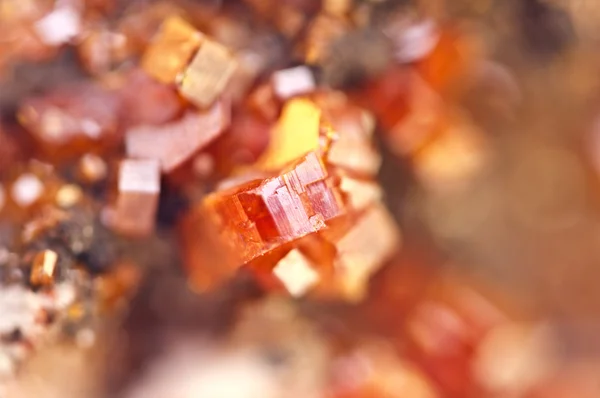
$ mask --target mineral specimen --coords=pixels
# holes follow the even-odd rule
[[[151,76],[161,82],[168,84],[173,84],[179,75],[184,72],[186,66],[200,46],[204,39],[203,35],[187,22],[179,17],[174,16],[165,20],[162,25],[159,32],[144,54],[142,65],[143,69]]]
[[[247,262],[279,246],[326,227],[327,222],[345,213],[339,189],[333,183],[317,153],[310,152],[295,163],[283,170],[278,176],[263,180],[256,180],[226,191],[214,193],[205,199],[206,213],[213,217],[221,230],[223,237],[239,255],[243,262]]]

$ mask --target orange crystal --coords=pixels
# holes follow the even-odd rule
[[[159,32],[146,51],[142,60],[142,68],[151,76],[164,84],[175,83],[177,76],[184,71],[186,66],[196,50],[199,48],[203,40],[203,35],[199,32],[191,25],[180,17],[174,16],[164,21]]]
[[[271,131],[271,142],[257,163],[257,167],[268,170],[274,170],[279,169],[290,162],[311,151],[317,151],[320,147],[320,130],[321,110],[312,101],[302,98],[289,100],[284,107],[282,114],[277,124]]]
[[[239,254],[242,261],[247,262],[284,244],[325,228],[328,221],[344,214],[345,210],[339,191],[328,174],[320,157],[312,151],[276,177],[263,180],[256,180],[231,190],[210,195],[205,201],[205,208],[208,214],[212,216],[222,232],[223,237]]]
[[[58,254],[51,250],[44,250],[36,255],[33,260],[33,263],[31,271],[30,280],[31,284],[35,286],[46,286],[53,283],[58,261]]]

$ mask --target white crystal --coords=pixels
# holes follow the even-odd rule
[[[60,45],[68,42],[79,34],[81,27],[81,19],[77,11],[70,7],[61,7],[56,9],[36,23],[35,28],[38,35],[43,42],[49,45]]]
[[[42,194],[44,188],[42,183],[38,177],[31,173],[27,173],[20,176],[13,184],[11,192],[13,200],[21,207],[26,207],[31,205],[37,201]]]
[[[287,69],[276,72],[273,76],[273,83],[275,94],[281,99],[287,99],[294,96],[308,93],[314,90],[316,85],[313,75],[309,68],[305,66],[300,66],[293,68]]]

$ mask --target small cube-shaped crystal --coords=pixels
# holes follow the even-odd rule
[[[199,48],[203,40],[203,35],[187,22],[179,17],[175,16],[167,19],[161,26],[160,30],[148,48],[143,57],[142,62],[142,68],[151,76],[161,82],[167,84],[174,83],[178,75],[184,71],[186,66],[196,50]]]
[[[201,108],[208,107],[221,95],[236,69],[237,63],[234,57],[227,48],[211,40],[205,40],[178,82],[179,90],[182,95],[195,105]]]

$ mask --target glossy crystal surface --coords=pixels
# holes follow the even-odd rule
[[[179,93],[199,108],[206,108],[212,105],[215,101],[223,92],[237,67],[237,62],[232,54],[227,48],[212,40],[206,39],[185,70],[178,80]]]
[[[237,251],[245,263],[281,245],[325,228],[328,221],[344,214],[344,206],[341,200],[339,190],[332,182],[318,154],[311,152],[283,171],[279,176],[263,180],[255,180],[243,186],[222,192],[218,192],[208,197],[205,201],[206,211],[212,215],[223,232],[223,238]]]
[[[177,16],[173,16],[165,20],[161,26],[159,32],[146,51],[141,64],[143,69],[151,76],[161,82],[167,84],[175,83],[177,76],[181,74],[192,57],[203,41],[203,35],[185,20]]]

